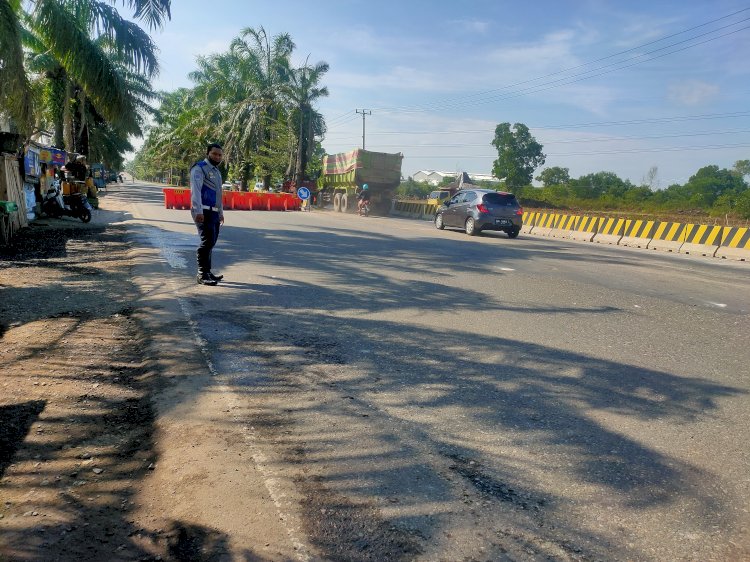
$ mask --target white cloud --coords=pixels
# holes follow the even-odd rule
[[[465,32],[482,34],[487,33],[491,26],[491,22],[482,20],[467,18],[461,18],[463,19],[453,20],[449,22],[449,27],[455,28],[460,32]]]
[[[695,106],[703,104],[715,98],[719,92],[719,86],[698,80],[689,80],[671,85],[668,90],[668,99],[673,102],[686,106]]]
[[[449,91],[453,87],[446,81],[444,76],[427,71],[405,66],[396,66],[383,73],[361,72],[331,72],[326,78],[326,83],[332,91],[342,88],[347,88],[360,91],[364,90],[377,91],[382,88],[391,91],[423,91],[428,92]]]
[[[517,76],[520,71],[527,76],[534,76],[574,66],[581,63],[573,53],[573,41],[576,36],[575,32],[568,30],[561,30],[547,35],[540,40],[532,43],[509,45],[496,48],[489,53],[487,60],[490,64],[496,65],[501,72]]]

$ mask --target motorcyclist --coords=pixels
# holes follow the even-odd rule
[[[370,202],[370,196],[369,187],[366,183],[362,185],[361,191],[357,194],[358,204],[358,213],[362,213],[363,207]]]

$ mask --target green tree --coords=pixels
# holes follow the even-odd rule
[[[705,209],[711,207],[718,198],[726,193],[734,193],[738,194],[747,187],[742,177],[726,169],[721,169],[715,165],[710,165],[699,169],[696,174],[690,177],[684,188],[684,193],[688,198],[689,203],[693,206]]]
[[[54,83],[53,94],[49,99],[54,105],[55,130],[60,142],[60,121],[67,121],[66,148],[73,149],[72,113],[89,103],[101,117],[126,133],[140,133],[139,104],[133,96],[123,69],[127,69],[150,76],[157,71],[156,49],[149,36],[135,23],[122,18],[110,2],[91,0],[39,0],[27,3],[4,0],[0,5],[0,72],[11,71],[18,77],[8,83],[0,76],[0,83],[6,83],[0,90],[13,91],[15,96],[28,95],[17,72],[20,65],[18,43],[21,39],[33,57],[37,56],[36,69],[43,68],[47,78]],[[123,4],[134,10],[136,19],[146,20],[151,26],[159,26],[170,17],[170,0],[125,0]],[[0,98],[1,108],[22,118],[24,111]],[[84,135],[88,134],[84,123]]]
[[[750,189],[747,189],[738,195],[736,200],[734,209],[737,214],[741,217],[746,219],[750,219]]]
[[[22,44],[23,29],[19,17],[21,13],[21,0],[1,0],[0,5],[0,113],[6,113],[13,121],[22,134],[29,134],[32,126],[33,118],[31,99],[31,87],[24,66],[24,56]]]
[[[302,181],[307,174],[307,165],[312,156],[315,145],[315,136],[321,137],[325,132],[325,125],[321,114],[313,109],[314,103],[322,97],[328,96],[328,89],[319,85],[321,78],[329,69],[329,65],[324,62],[319,62],[310,67],[306,64],[302,67],[294,70],[290,75],[290,79],[285,91],[294,107],[296,114],[293,121],[299,121],[298,138],[294,170],[294,181]]]
[[[547,187],[555,185],[566,185],[570,180],[569,169],[555,166],[544,169],[535,179],[538,181],[542,182],[543,186]]]
[[[542,147],[530,133],[526,125],[517,122],[512,128],[509,122],[496,125],[494,138],[491,143],[498,150],[498,158],[494,161],[492,171],[494,176],[501,179],[505,177],[505,182],[508,187],[513,188],[530,184],[535,169],[544,164],[546,156],[542,153]]]
[[[750,160],[739,160],[734,163],[733,170],[736,174],[743,178],[750,175]]]
[[[434,190],[433,186],[426,182],[421,182],[415,181],[412,177],[408,177],[406,181],[402,181],[396,192],[398,196],[406,198],[426,198],[430,192]]]

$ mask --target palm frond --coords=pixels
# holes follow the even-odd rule
[[[74,80],[82,87],[100,112],[112,123],[127,130],[133,130],[137,128],[134,109],[127,92],[127,87],[116,66],[107,56],[105,52],[90,39],[85,29],[70,19],[70,15],[57,0],[39,0],[33,15],[33,30]]]
[[[23,64],[22,31],[18,16],[20,5],[19,0],[0,0],[0,113],[4,110],[16,121],[16,125],[23,134],[27,134],[31,129],[32,121],[31,88]]]
[[[91,1],[90,19],[87,23],[90,29],[96,32],[97,37],[105,37],[111,41],[110,45],[117,53],[119,58],[137,71],[143,71],[146,75],[151,76],[158,74],[158,68],[157,49],[150,36],[135,23],[124,19],[115,8],[103,2]]]
[[[123,3],[134,10],[134,16],[138,19],[146,21],[151,29],[160,28],[167,20],[171,19],[171,0],[124,0]]]

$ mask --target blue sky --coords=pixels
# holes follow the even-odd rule
[[[658,167],[657,186],[686,181],[701,166],[713,164],[729,168],[736,160],[750,157],[750,28],[750,4],[729,0],[708,2],[662,1],[464,1],[358,1],[317,3],[297,1],[262,2],[174,0],[172,20],[153,37],[160,50],[162,69],[155,87],[166,90],[192,85],[187,77],[197,55],[223,51],[242,28],[263,26],[270,35],[288,31],[297,45],[293,61],[301,66],[307,58],[329,62],[330,70],[323,80],[331,94],[318,105],[330,127],[322,144],[329,154],[362,146],[362,120],[354,109],[371,109],[366,124],[366,148],[404,154],[403,175],[422,169],[490,173],[494,154],[490,143],[496,123],[525,123],[544,146],[548,166],[568,167],[573,177],[597,171],[611,171],[638,184],[653,165]]]

